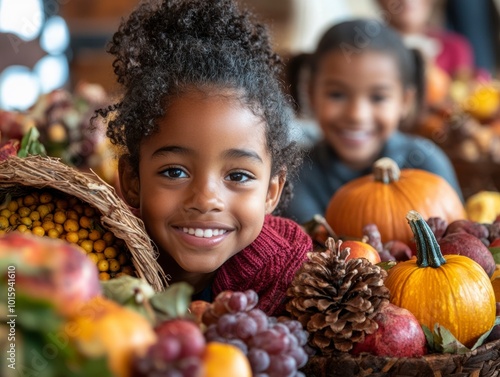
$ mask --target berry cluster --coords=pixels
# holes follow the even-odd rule
[[[298,321],[283,317],[269,317],[261,310],[255,307],[258,302],[258,296],[253,290],[242,292],[225,291],[219,294],[211,305],[203,314],[202,321],[207,327],[205,334],[206,340],[232,344],[240,348],[248,357],[254,377],[303,377],[303,373],[298,370],[308,362],[308,354],[306,347],[308,336]]]

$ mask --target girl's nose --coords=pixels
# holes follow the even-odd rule
[[[192,185],[189,187],[189,191],[186,196],[185,205],[185,209],[190,210],[197,211],[201,213],[207,213],[213,211],[222,211],[224,208],[224,202],[221,196],[222,191],[215,182],[203,179],[194,180]]]
[[[348,103],[346,110],[346,114],[349,120],[353,123],[359,123],[364,122],[370,119],[371,115],[371,110],[369,101],[365,99],[361,98],[351,98]]]

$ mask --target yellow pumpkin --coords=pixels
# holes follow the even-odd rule
[[[399,169],[398,165],[390,158],[383,158],[374,162],[373,173],[351,181],[344,185],[332,195],[325,214],[326,220],[336,234],[342,238],[359,238],[363,236],[362,230],[365,225],[372,223],[377,225],[384,243],[393,240],[398,240],[409,244],[413,236],[411,230],[401,221],[409,210],[415,210],[422,214],[426,219],[430,217],[440,217],[449,223],[466,217],[464,207],[457,193],[446,180],[435,174],[419,169]]]
[[[495,320],[496,306],[495,294],[490,279],[481,266],[470,258],[460,255],[442,255],[437,241],[429,226],[419,213],[415,211],[409,211],[407,218],[410,227],[415,235],[417,251],[417,257],[405,262],[400,262],[390,269],[385,284],[391,294],[390,299],[391,303],[404,308],[413,313],[421,325],[426,325],[432,332],[435,324],[445,327],[463,344],[469,347],[473,346],[479,337],[493,326]]]

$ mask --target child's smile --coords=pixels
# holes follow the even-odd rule
[[[265,126],[261,118],[256,115],[238,99],[235,92],[218,90],[215,95],[194,90],[175,98],[170,104],[165,117],[159,121],[159,131],[142,142],[139,170],[138,195],[142,218],[150,235],[162,254],[172,258],[165,270],[172,274],[174,260],[181,272],[205,274],[215,271],[227,260],[250,244],[259,234],[266,214],[271,213],[278,201],[283,186],[276,177],[271,180],[271,161],[265,137]]]

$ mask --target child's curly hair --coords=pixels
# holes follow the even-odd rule
[[[154,134],[157,129],[157,122],[168,110],[169,101],[193,87],[205,89],[216,88],[233,88],[242,93],[240,100],[265,121],[267,145],[272,157],[272,174],[292,175],[302,160],[301,146],[294,140],[290,125],[292,113],[289,99],[282,90],[280,78],[281,60],[272,50],[266,28],[254,20],[251,13],[241,9],[231,0],[162,0],[158,2],[142,2],[120,26],[106,50],[115,56],[113,65],[117,80],[124,87],[124,93],[119,102],[111,107],[98,110],[96,115],[107,119],[107,136],[114,145],[120,147],[134,169],[138,170],[140,144],[143,139]],[[291,188],[288,179],[280,204],[281,209],[291,196]]]

